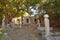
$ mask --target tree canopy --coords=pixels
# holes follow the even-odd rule
[[[12,18],[22,16],[26,11],[30,16],[32,13],[31,9],[33,8],[34,8],[34,10],[37,6],[38,3],[39,5],[39,9],[38,7],[39,11],[40,12],[43,8],[46,12],[47,13],[51,16],[50,17],[54,19],[54,16],[56,18],[60,18],[60,0],[0,0],[0,19],[3,19],[3,14],[6,18],[5,17],[6,21],[9,20],[11,21]],[[31,6],[32,8],[30,9]]]

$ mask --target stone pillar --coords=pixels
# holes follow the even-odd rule
[[[12,24],[11,25],[14,29],[15,25],[15,19],[12,19]]]
[[[22,24],[20,20],[20,29],[22,26]]]
[[[5,16],[3,16],[2,24],[2,28],[5,28]]]
[[[40,21],[38,19],[38,30],[40,30]]]
[[[38,19],[38,24],[40,28],[40,21]]]
[[[2,40],[9,40],[9,38],[8,33],[4,33],[3,38]]]
[[[20,16],[20,28],[22,27],[22,22],[21,21],[22,21]]]
[[[47,38],[49,40],[48,38],[50,35],[50,30],[49,23],[49,19],[47,18],[49,18],[48,14],[45,14],[44,17],[45,29],[45,31],[46,35],[45,35]]]

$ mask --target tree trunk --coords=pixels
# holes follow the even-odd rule
[[[10,15],[6,14],[5,17],[5,22],[6,24],[10,24],[10,22],[11,22],[13,17],[11,16],[13,15]]]

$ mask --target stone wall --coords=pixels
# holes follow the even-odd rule
[[[28,24],[34,24],[34,25],[38,23],[38,20],[33,16],[29,16],[27,17],[23,17],[23,25]],[[12,21],[13,22],[16,24],[20,24],[21,19],[20,18],[20,17],[16,18],[13,18]]]

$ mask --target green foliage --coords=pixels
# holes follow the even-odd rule
[[[49,2],[44,4],[43,7],[46,11],[51,17],[52,18],[56,19],[59,18],[60,18],[60,5],[59,7],[60,3],[60,0],[50,0]]]
[[[4,12],[0,11],[0,20],[4,19],[3,18],[3,13]]]
[[[41,2],[45,0],[0,0],[0,10],[3,10],[1,11],[5,13],[3,14],[8,16],[6,16],[6,18],[11,15],[13,17],[11,18],[16,17],[23,16],[23,12],[25,11],[29,14],[31,15],[32,13],[30,9],[28,8],[31,6],[34,8],[36,4],[37,4],[41,5],[39,6],[41,11],[41,8],[45,9],[50,16],[53,15],[53,16],[57,15],[55,16],[60,17],[60,5],[59,7],[60,3],[60,0],[49,0],[49,2],[47,2],[47,1],[43,3],[44,2]],[[0,11],[0,19],[4,18],[2,17],[3,13],[1,13]],[[20,12],[22,9],[22,13]],[[9,14],[10,12],[10,15],[8,15],[6,14]]]
[[[22,16],[22,12],[17,12],[19,13],[15,16],[18,17]]]

